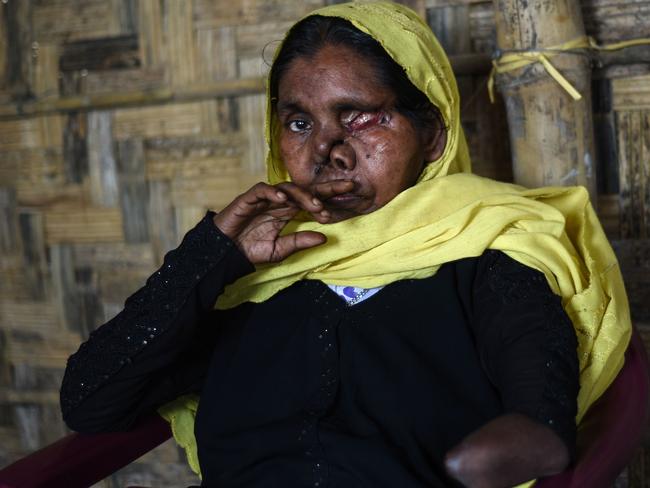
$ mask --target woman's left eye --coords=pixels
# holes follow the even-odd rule
[[[307,121],[300,119],[295,119],[297,120],[292,120],[287,123],[287,127],[288,127],[290,131],[298,133],[299,132],[303,132],[309,129],[309,124]]]

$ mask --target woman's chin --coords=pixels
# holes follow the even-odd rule
[[[358,216],[359,214],[346,213],[340,212],[335,212],[337,213],[332,212],[332,216],[328,221],[326,224],[333,224],[338,223],[351,218]]]

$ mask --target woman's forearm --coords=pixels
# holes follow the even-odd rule
[[[568,449],[558,435],[551,429],[521,414],[506,414],[495,419],[469,435],[446,454],[445,467],[451,476],[471,488],[499,488],[510,487],[539,477],[553,475],[565,469],[570,461]]]
[[[479,353],[485,371],[500,395],[504,413],[468,435],[447,453],[445,464],[450,475],[472,488],[511,487],[523,482],[562,471],[569,464],[575,448],[578,377],[577,338],[571,322],[562,307],[560,298],[554,295],[542,274],[515,261],[504,253],[489,251],[483,255],[474,286],[474,329]]]
[[[194,387],[209,351],[199,354],[195,350],[204,346],[207,341],[200,337],[199,322],[208,318],[216,298],[226,284],[251,271],[252,267],[233,246],[232,242],[217,230],[212,220],[212,214],[208,214],[198,225],[187,234],[179,247],[166,255],[163,265],[147,281],[146,285],[128,299],[123,310],[113,319],[97,329],[68,361],[61,389],[61,404],[64,420],[73,430],[91,432],[127,429],[138,416],[153,410],[160,404]]]

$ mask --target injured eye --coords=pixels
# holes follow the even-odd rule
[[[364,111],[362,112],[356,111],[351,113],[346,117],[343,118],[343,124],[349,132],[354,132],[367,129],[375,126],[385,124],[390,121],[390,116],[387,112],[380,110],[381,111],[368,112]]]

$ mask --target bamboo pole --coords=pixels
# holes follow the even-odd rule
[[[11,119],[28,116],[37,116],[53,113],[97,110],[133,106],[179,102],[185,102],[231,96],[239,96],[264,93],[265,79],[259,77],[224,80],[206,84],[195,84],[188,87],[173,90],[169,88],[163,88],[152,90],[74,96],[49,100],[44,100],[20,103],[14,103],[0,106],[0,120]]]
[[[530,187],[553,185],[584,185],[596,202],[596,171],[590,85],[591,81],[590,62],[586,55],[564,53],[549,57],[550,61],[578,91],[583,97],[577,102],[549,75],[539,62],[497,76],[496,83],[505,100],[509,125],[515,182]],[[494,0],[498,48],[502,52],[525,51],[557,46],[585,35],[580,6],[578,0]]]

